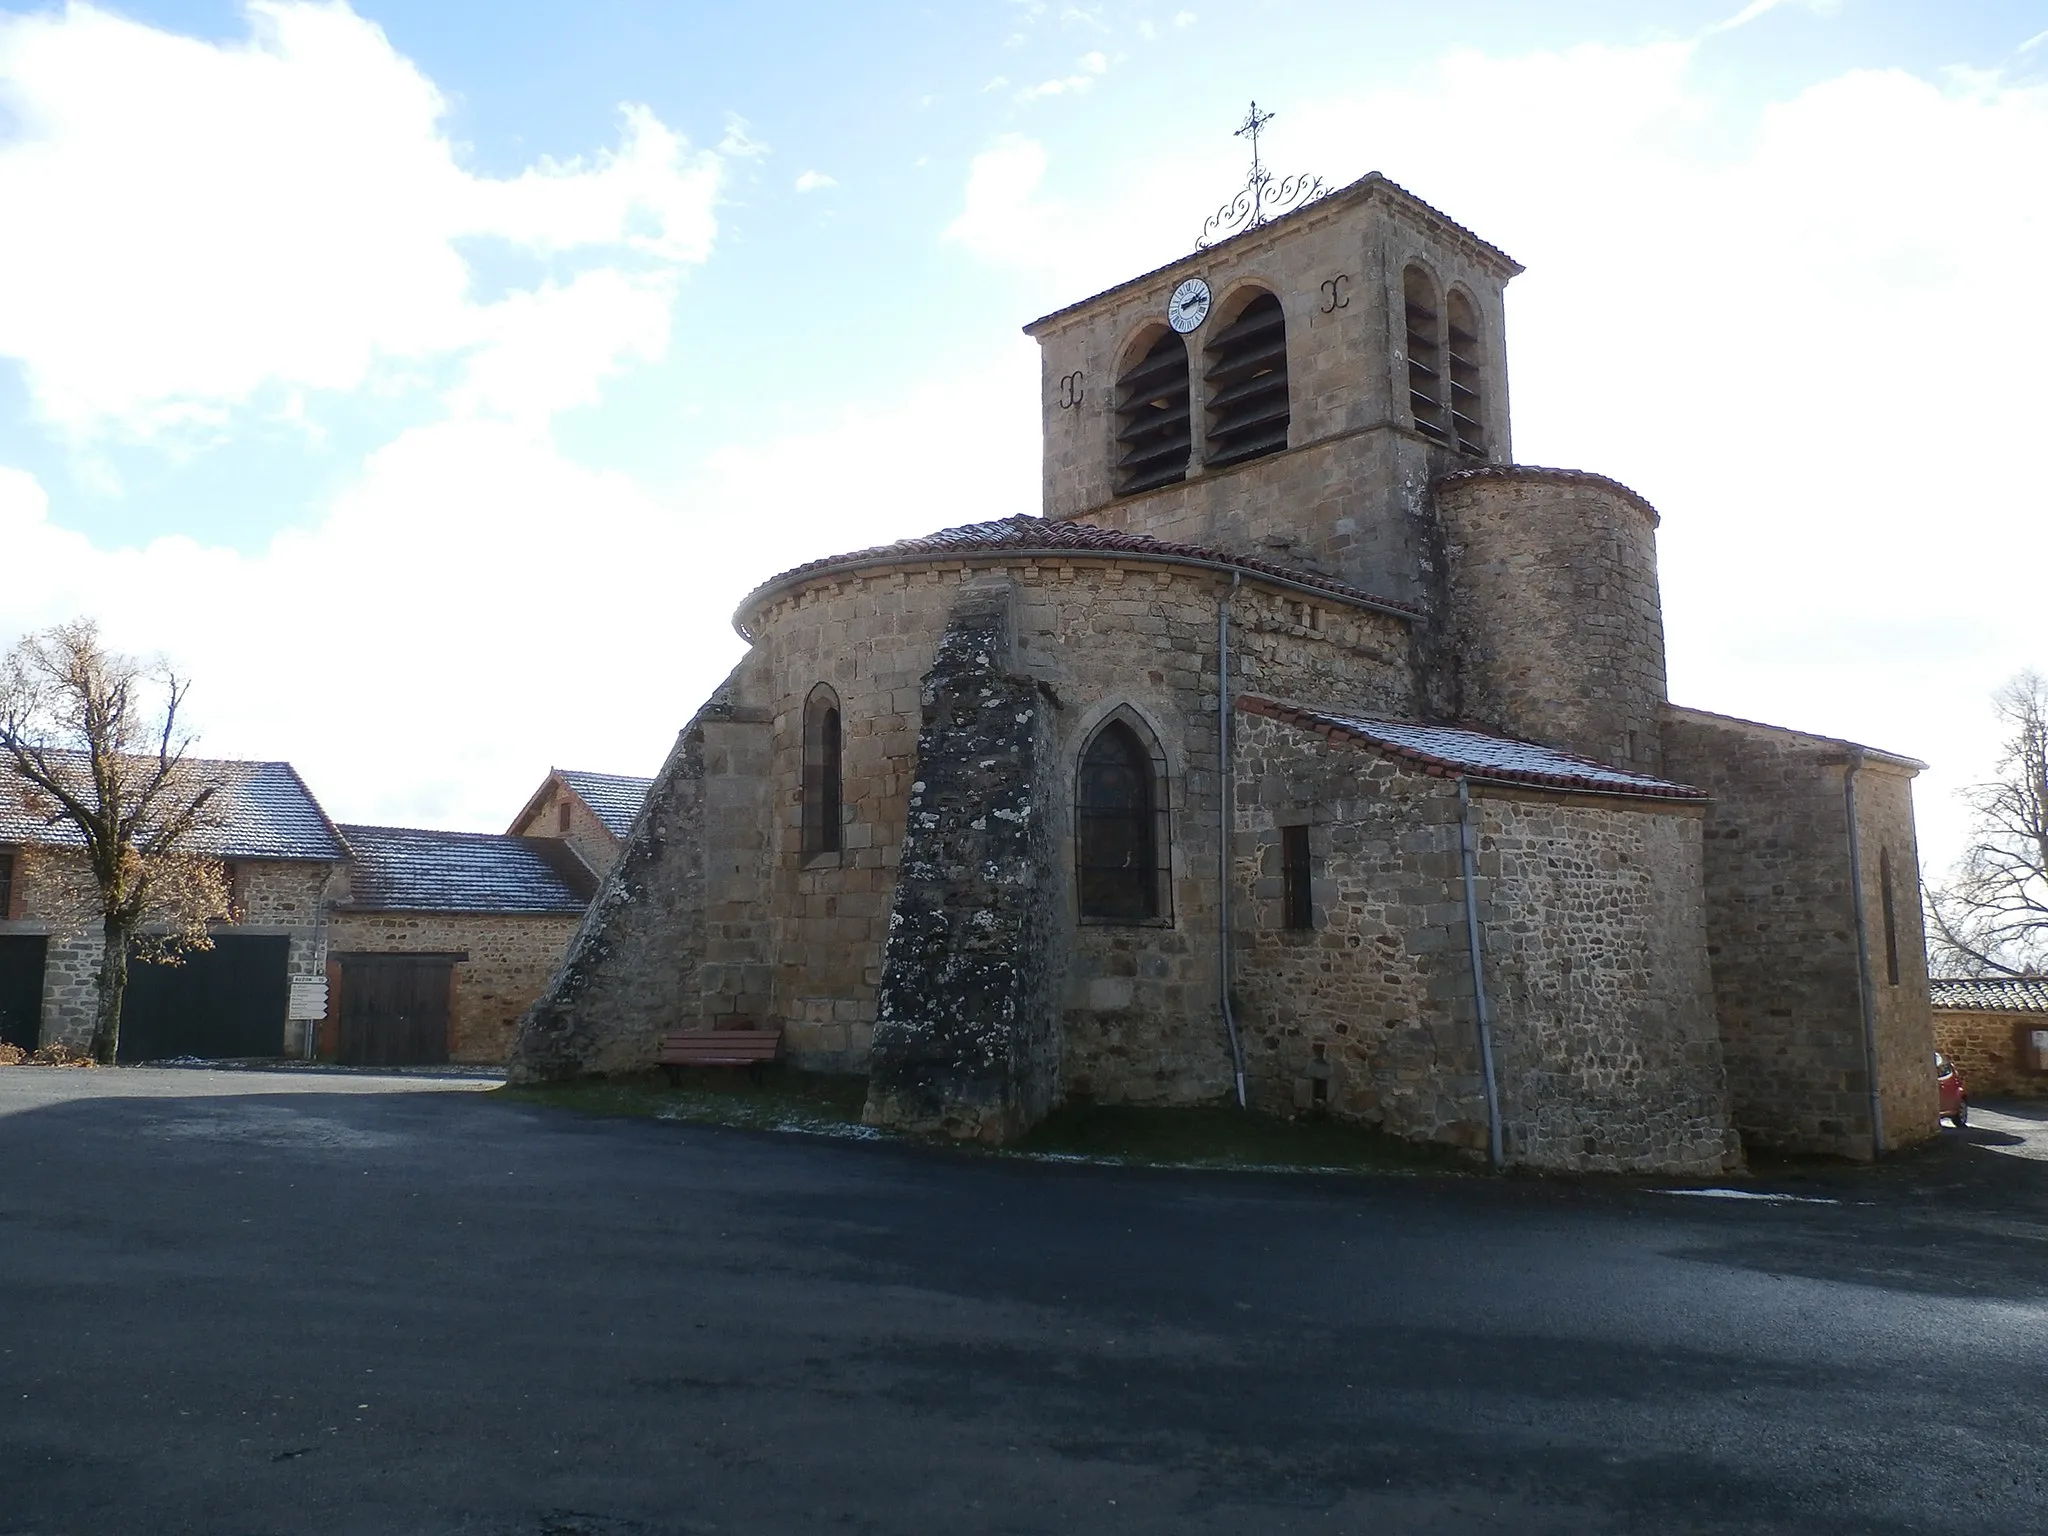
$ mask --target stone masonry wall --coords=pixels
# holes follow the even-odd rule
[[[1331,742],[1268,718],[1241,714],[1238,742],[1241,784],[1234,864],[1245,903],[1238,927],[1240,1017],[1257,1104],[1277,1109],[1316,1107],[1410,1138],[1484,1152],[1487,1131],[1462,883],[1456,783],[1395,764],[1357,743]],[[1506,1157],[1533,1166],[1610,1171],[1719,1172],[1735,1154],[1706,980],[1697,811],[1660,804],[1500,791],[1475,785],[1481,937],[1494,1030]],[[1314,929],[1283,928],[1279,827],[1307,824],[1314,867]]]
[[[582,861],[600,878],[607,873],[618,852],[618,844],[610,831],[580,799],[558,780],[551,783],[549,795],[510,829],[514,835],[556,838],[566,841]],[[561,808],[568,807],[568,829],[562,831]]]
[[[1867,1157],[1872,1154],[1869,1085],[1862,1007],[1862,974],[1851,889],[1844,779],[1850,747],[1830,739],[1675,707],[1667,713],[1663,748],[1668,775],[1712,793],[1704,835],[1709,947],[1714,993],[1736,1124],[1749,1145],[1781,1151]],[[1882,914],[1875,896],[1879,852],[1889,839],[1895,872],[1910,875],[1910,799],[1898,774],[1860,773],[1865,871],[1864,902],[1880,1009],[1881,1084],[1886,1081],[1888,1145],[1932,1134],[1932,1100],[1913,1089],[1916,1072],[1931,1096],[1931,1038],[1917,896],[1895,893],[1905,987],[1892,1006],[1885,998]]]
[[[1072,947],[1064,1022],[1068,1084],[1076,1092],[1115,1100],[1184,1101],[1223,1093],[1230,1077],[1217,991],[1215,881],[1219,788],[1216,770],[1216,618],[1227,577],[1111,559],[909,564],[879,573],[819,581],[780,598],[749,620],[760,668],[751,698],[771,711],[772,868],[765,876],[776,971],[772,1018],[783,1024],[794,1059],[831,1070],[865,1070],[915,759],[922,679],[952,604],[966,585],[1001,578],[1015,590],[1016,668],[1048,689],[1052,791],[1048,809],[1062,926]],[[1071,819],[1074,766],[1087,739],[1114,709],[1129,708],[1155,736],[1168,765],[1166,790],[1175,842],[1171,917],[1142,927],[1080,926],[1073,918]],[[1413,697],[1402,619],[1246,585],[1232,598],[1234,673],[1241,685],[1388,714],[1409,710]],[[802,703],[819,681],[837,691],[844,720],[844,852],[804,857],[801,841]]]
[[[0,932],[47,934],[41,1041],[81,1050],[89,1045],[97,1003],[97,976],[102,945],[97,919],[89,919],[83,928],[60,917],[95,902],[89,870],[82,856],[62,850],[27,849],[17,863],[22,889],[17,920],[0,924]],[[317,980],[324,972],[327,937],[325,905],[335,866],[318,862],[233,860],[236,923],[215,925],[215,931],[288,937],[288,975],[293,980]],[[285,1021],[283,1047],[288,1057],[304,1053],[304,1021]]]
[[[1925,1141],[1939,1134],[1939,1093],[1932,1065],[1934,1040],[1916,835],[1911,794],[1913,774],[1866,757],[1855,778],[1856,808],[1861,847],[1862,902],[1870,954],[1868,973],[1875,1014],[1881,1114],[1886,1150]],[[1887,903],[1883,880],[1889,873],[1891,934],[1887,935]]]
[[[1034,680],[1012,672],[1011,588],[969,588],[960,601],[922,685],[923,719],[889,926],[871,1057],[867,1123],[993,1142],[1013,1140],[1044,1116],[1058,1094],[1059,1050],[1054,1014],[1058,987],[1051,839],[1046,818],[1043,715],[1049,708]]]
[[[706,983],[730,943],[757,943],[710,929],[757,930],[765,916],[757,906],[707,903],[707,895],[727,896],[706,880],[709,851],[747,828],[706,838],[707,804],[724,802],[713,779],[762,780],[766,723],[737,700],[749,658],[721,685],[680,734],[621,855],[604,879],[548,987],[521,1019],[507,1069],[513,1082],[560,1081],[580,1076],[628,1074],[652,1069],[662,1033],[704,1023]]]
[[[1547,744],[1640,772],[1659,774],[1666,675],[1653,513],[1610,481],[1511,467],[1438,482],[1433,500],[1444,534],[1448,605],[1446,618],[1457,669],[1456,715],[1482,728]]]
[[[1956,1065],[1964,1077],[1967,1094],[1973,1099],[1996,1097],[2048,1097],[2048,1074],[2031,1070],[2023,1064],[2018,1031],[2048,1030],[2048,1013],[1996,1012],[1944,1008],[1933,1010],[1934,1045]]]
[[[1415,527],[1430,480],[1462,461],[1415,432],[1408,406],[1402,271],[1412,260],[1442,288],[1461,287],[1478,308],[1483,385],[1480,409],[1489,461],[1510,458],[1502,287],[1510,273],[1465,232],[1386,185],[1334,197],[1266,228],[1223,243],[1031,327],[1041,344],[1044,512],[1221,548],[1260,552],[1284,549],[1289,563],[1313,566],[1393,598],[1417,597]],[[1209,319],[1188,337],[1194,442],[1187,481],[1124,499],[1113,494],[1116,377],[1160,332],[1169,294],[1193,274],[1208,281],[1215,299]],[[1291,413],[1288,450],[1244,465],[1209,470],[1203,463],[1207,409],[1204,348],[1258,288],[1276,295],[1285,313]]]
[[[518,1020],[549,982],[581,920],[576,916],[552,914],[336,911],[329,922],[329,959],[348,954],[467,953],[468,959],[456,964],[449,1029],[449,1060],[460,1063],[491,1065],[504,1063],[511,1051]],[[330,985],[329,1025],[338,1020],[342,1005],[338,986]],[[331,1054],[338,1036],[332,1027],[322,1031],[323,1054]],[[330,983],[339,980],[335,970],[330,970]]]

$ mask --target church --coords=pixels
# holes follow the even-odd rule
[[[1042,357],[1043,515],[973,523],[796,566],[747,595],[733,620],[750,651],[681,733],[559,971],[522,1022],[510,1072],[528,1083],[648,1071],[669,1031],[775,1029],[793,1066],[866,1076],[870,1124],[996,1142],[1015,1139],[1059,1103],[1239,1104],[1260,1112],[1326,1115],[1511,1167],[1701,1175],[1739,1166],[1746,1149],[1871,1158],[1937,1131],[1910,757],[1680,706],[1668,699],[1653,505],[1602,475],[1513,461],[1503,291],[1521,267],[1500,250],[1377,173],[1264,219],[1255,167],[1249,220],[1185,258],[1030,323]]]

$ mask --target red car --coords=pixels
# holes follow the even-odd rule
[[[1968,1122],[1968,1103],[1964,1079],[1953,1063],[1940,1052],[1935,1052],[1935,1063],[1939,1093],[1939,1115],[1950,1119],[1957,1128],[1966,1127]]]

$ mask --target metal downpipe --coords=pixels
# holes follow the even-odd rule
[[[1850,869],[1851,901],[1857,947],[1859,1000],[1863,1029],[1871,1131],[1871,1155],[1874,1163],[1883,1153],[1884,1135],[1878,1060],[1875,989],[1871,974],[1869,937],[1865,911],[1855,788],[1856,777],[1864,762],[1864,753],[1860,748],[1851,750],[1845,773],[1844,790]]]
[[[1473,831],[1468,779],[1460,774],[1458,781],[1461,866],[1470,963],[1475,993],[1478,1037],[1488,1118],[1490,1164],[1496,1172],[1504,1167],[1501,1116],[1493,1051],[1491,1014],[1484,981],[1480,932],[1476,902],[1476,843]]]
[[[1248,1107],[1245,1060],[1240,1035],[1235,1022],[1231,994],[1232,976],[1231,907],[1232,866],[1231,849],[1234,819],[1234,771],[1230,674],[1229,669],[1230,609],[1240,583],[1240,575],[1233,570],[1230,588],[1220,597],[1218,615],[1219,655],[1218,721],[1219,725],[1219,996],[1234,1069],[1236,1098],[1241,1110]]]

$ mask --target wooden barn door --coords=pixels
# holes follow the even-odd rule
[[[338,955],[341,980],[337,1060],[343,1064],[368,1065],[441,1064],[448,1060],[449,1007],[454,959],[439,955]]]
[[[39,1043],[40,1024],[47,940],[41,936],[0,936],[0,1042],[33,1051]]]

